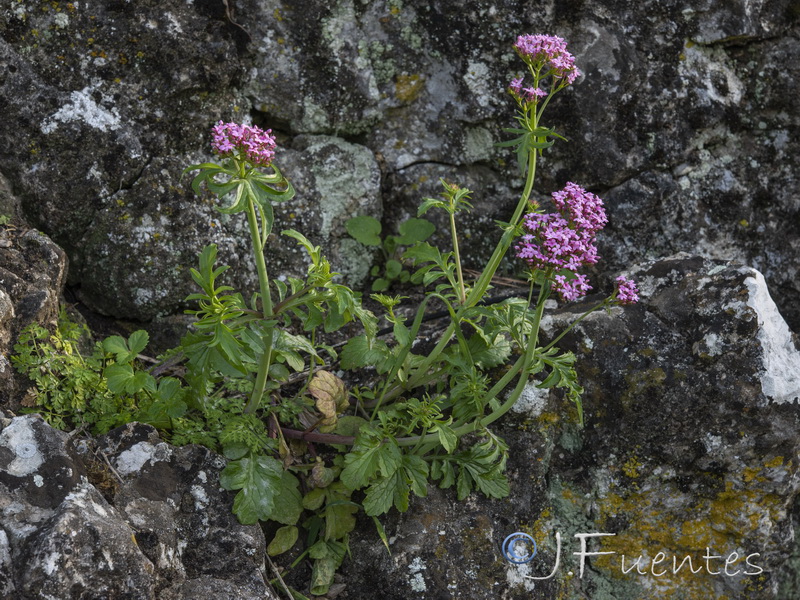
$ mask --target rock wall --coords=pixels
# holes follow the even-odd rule
[[[604,197],[611,221],[601,241],[600,278],[652,257],[639,271],[643,304],[589,318],[563,344],[578,350],[589,421],[579,433],[558,395],[527,394],[528,407],[502,427],[512,446],[512,500],[456,502],[439,490],[387,524],[393,554],[386,554],[367,524],[353,539],[353,561],[345,562],[343,598],[385,597],[498,598],[796,598],[796,551],[799,357],[778,309],[795,329],[800,323],[800,191],[793,162],[798,150],[798,7],[796,1],[516,1],[196,0],[188,3],[13,0],[0,7],[0,210],[22,217],[49,237],[23,227],[0,234],[0,351],[28,320],[51,321],[70,257],[69,284],[94,311],[141,322],[179,312],[190,289],[188,271],[204,243],[216,242],[244,292],[256,284],[243,221],[215,213],[210,197],[195,198],[180,170],[209,156],[208,130],[217,120],[248,120],[276,130],[281,146],[276,160],[298,188],[297,199],[279,208],[279,227],[294,227],[326,247],[338,269],[357,282],[368,269],[369,256],[344,235],[344,221],[357,213],[381,217],[386,228],[414,213],[421,197],[438,193],[438,178],[456,179],[474,190],[476,210],[461,229],[475,266],[497,238],[494,220],[506,219],[523,184],[507,151],[495,147],[513,121],[513,103],[502,90],[521,68],[510,47],[518,33],[554,33],[567,39],[585,77],[554,101],[546,123],[570,138],[545,154],[535,192],[542,197],[571,179]],[[237,525],[215,480],[219,458],[197,448],[173,449],[136,426],[82,449],[32,416],[0,422],[0,595],[24,598],[78,584],[88,594],[142,598],[265,597],[262,531]],[[724,557],[750,557],[764,572],[730,575],[681,571],[678,577],[620,572],[618,561],[624,552],[647,572],[660,554],[702,562],[706,548],[722,556],[711,568],[724,568]],[[513,531],[528,531],[542,544],[540,561],[518,568],[503,562],[498,546]],[[274,234],[268,252],[272,273],[296,274],[305,268],[295,246]],[[616,553],[591,558],[582,578],[573,559],[576,532],[615,532],[591,543],[594,550]],[[563,568],[552,578],[530,583],[555,563],[555,531],[562,534]],[[69,542],[78,517],[86,523],[77,542]],[[0,356],[0,378],[9,369]]]
[[[420,198],[437,193],[438,177],[459,178],[474,188],[478,211],[461,228],[475,265],[497,237],[493,220],[506,218],[521,185],[508,151],[494,146],[513,122],[513,103],[503,90],[521,66],[510,47],[518,33],[548,32],[566,38],[585,77],[553,103],[547,122],[570,139],[547,152],[536,191],[547,194],[572,179],[604,197],[612,218],[602,242],[603,269],[613,272],[645,256],[658,257],[682,251],[751,264],[763,272],[790,324],[800,324],[798,184],[791,158],[797,153],[797,8],[791,0],[718,2],[589,0],[579,3],[470,0],[465,2],[415,0],[310,2],[200,0],[167,7],[157,1],[72,3],[16,0],[0,9],[0,107],[11,126],[0,129],[0,173],[8,178],[30,221],[66,249],[72,263],[70,281],[90,307],[111,315],[144,321],[180,310],[197,250],[212,240],[220,246],[222,258],[239,268],[238,287],[254,288],[254,271],[243,243],[244,223],[215,214],[208,198],[194,198],[180,169],[208,155],[208,128],[219,119],[252,120],[277,131],[283,147],[276,160],[297,184],[298,198],[279,215],[279,225],[296,227],[326,246],[336,266],[357,282],[367,270],[369,257],[345,237],[343,223],[353,213],[383,216],[387,226],[414,213]],[[293,245],[275,235],[269,256],[273,271],[302,271]]]

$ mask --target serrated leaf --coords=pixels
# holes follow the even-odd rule
[[[345,224],[348,234],[361,243],[368,246],[381,246],[380,234],[382,229],[380,221],[369,215],[363,215],[349,219]]]
[[[299,482],[296,477],[289,472],[284,470],[281,478],[279,487],[274,497],[274,506],[269,518],[285,525],[292,525],[296,524],[303,510],[302,501],[302,497],[299,491]]]
[[[108,390],[116,394],[121,394],[125,392],[128,384],[134,377],[132,367],[127,364],[119,365],[115,364],[108,366],[105,370],[104,375],[107,381]]]
[[[341,482],[351,490],[358,489],[368,484],[378,471],[385,477],[394,473],[400,465],[402,455],[396,441],[392,439],[382,440],[375,435],[366,437],[361,435],[352,449],[345,457],[345,466],[340,476]]]
[[[388,477],[382,477],[368,487],[363,504],[366,514],[372,516],[377,516],[385,513],[389,511],[393,504],[401,512],[406,512],[408,505],[408,486],[405,481],[401,472],[397,471]]]
[[[372,343],[364,334],[350,339],[343,348],[340,355],[342,368],[347,369],[351,369],[369,366],[377,366],[390,356],[390,351],[387,345],[380,340],[372,340]]]
[[[114,335],[103,340],[102,345],[103,348],[106,353],[114,354],[118,362],[128,362],[127,358],[130,353],[126,340],[120,336]]]
[[[512,347],[510,341],[504,336],[499,334],[494,337],[491,344],[486,343],[482,336],[475,334],[468,341],[468,347],[475,363],[485,369],[490,369],[505,363],[510,356],[512,351]]]
[[[443,201],[438,199],[432,198],[425,198],[422,203],[418,209],[417,216],[420,217],[427,213],[431,208],[440,208],[444,210],[448,210],[448,205]]]
[[[419,497],[423,497],[427,496],[427,485],[429,469],[426,461],[419,456],[415,455],[404,455],[402,463],[403,469],[410,483],[411,490]]]
[[[246,525],[253,524],[261,520],[267,520],[272,517],[275,504],[275,498],[282,486],[283,469],[282,464],[274,458],[261,455],[254,458],[246,457],[229,463],[220,474],[220,484],[227,490],[239,490],[234,499],[233,511],[241,523]]]
[[[298,528],[295,526],[284,526],[277,530],[273,539],[267,547],[267,551],[270,556],[274,556],[279,555],[289,550],[296,543],[298,536]]]
[[[440,443],[448,453],[452,453],[456,448],[458,444],[458,438],[451,428],[443,424],[439,424],[432,428],[437,434]]]

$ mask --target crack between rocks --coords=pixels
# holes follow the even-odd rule
[[[430,165],[441,166],[455,169],[460,167],[467,166],[475,166],[479,163],[474,163],[467,165],[460,165],[446,162],[442,161],[428,160],[420,160],[408,164],[402,167],[389,171],[391,174],[400,173],[409,168],[420,165]]]

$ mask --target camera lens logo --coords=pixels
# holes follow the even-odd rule
[[[508,536],[504,541],[502,545],[502,554],[511,564],[525,564],[531,561],[535,556],[537,552],[537,545],[533,537],[528,534],[521,532],[515,532]]]

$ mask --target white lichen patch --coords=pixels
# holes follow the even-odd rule
[[[210,501],[208,496],[205,490],[202,486],[198,485],[194,485],[190,487],[190,492],[195,501],[195,507],[198,511],[202,511],[209,505]]]
[[[749,293],[747,303],[757,314],[759,327],[757,336],[763,351],[763,372],[761,378],[762,391],[769,398],[779,404],[800,401],[800,353],[795,348],[789,328],[770,295],[763,275],[754,269],[745,268],[745,272],[749,272],[751,276],[746,278],[745,282]]]
[[[160,443],[155,446],[145,441],[136,444],[129,449],[121,453],[115,461],[115,466],[118,472],[122,475],[126,475],[140,471],[147,462],[153,463],[169,460],[173,452],[166,443]]]
[[[489,68],[486,63],[469,60],[467,70],[463,77],[465,83],[469,89],[477,103],[482,107],[486,107],[490,105],[491,100],[496,94],[496,90],[490,86]]]
[[[696,91],[700,99],[712,103],[735,106],[740,103],[744,95],[745,86],[736,74],[735,69],[731,66],[729,56],[720,48],[709,48],[699,44],[684,48],[685,60],[679,63],[679,70],[690,81],[692,73],[704,73],[703,88]]]
[[[70,96],[70,101],[49,117],[42,122],[41,131],[45,134],[50,134],[57,128],[59,123],[66,123],[74,121],[82,121],[91,127],[104,132],[118,129],[121,125],[121,118],[115,109],[109,110],[99,106],[91,94],[91,88],[86,87],[79,91],[73,91]]]
[[[14,418],[11,422],[0,434],[0,445],[9,448],[14,454],[13,460],[5,467],[5,471],[10,475],[17,477],[23,477],[36,472],[44,461],[42,454],[38,446],[31,424],[35,417],[28,416]]]
[[[525,564],[515,565],[509,565],[509,566],[506,572],[506,579],[509,585],[513,588],[521,585],[527,592],[533,592],[535,588],[535,582],[528,577],[532,576],[532,571],[530,563]]]
[[[421,572],[427,568],[420,557],[415,557],[409,565],[408,568],[411,574],[409,581],[412,590],[418,592],[423,592],[427,591],[427,586]]]
[[[512,406],[511,410],[516,413],[525,414],[534,418],[540,416],[546,405],[550,390],[538,388],[534,383],[529,383],[524,388],[517,402]]]

